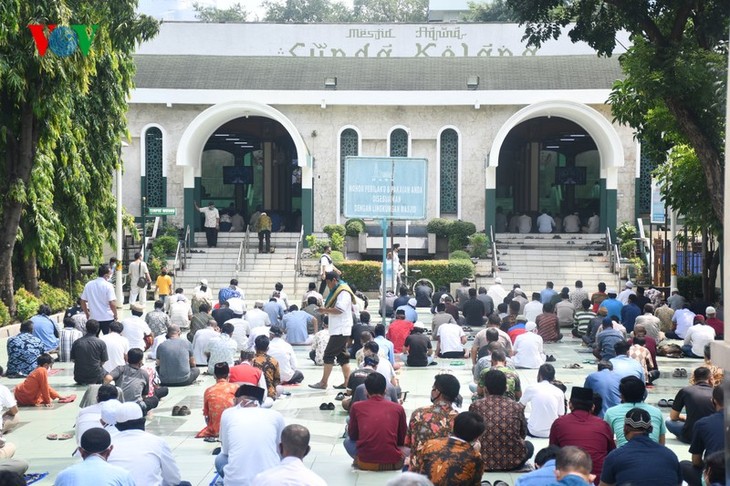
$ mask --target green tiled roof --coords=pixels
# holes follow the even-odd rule
[[[618,59],[592,56],[559,56],[464,58],[364,58],[268,57],[137,55],[136,88],[155,89],[278,90],[324,90],[324,77],[337,77],[337,90],[372,91],[446,91],[465,90],[468,76],[479,76],[480,80],[477,90],[549,90],[610,89],[615,80],[623,77]]]

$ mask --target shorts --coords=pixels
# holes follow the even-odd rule
[[[347,351],[347,344],[350,336],[338,335],[331,335],[323,355],[323,362],[326,364],[334,364],[336,358],[339,365],[344,365],[349,363],[350,359],[349,353]]]

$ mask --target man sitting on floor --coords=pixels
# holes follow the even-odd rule
[[[44,353],[38,357],[37,368],[22,382],[15,387],[14,394],[18,405],[25,406],[44,406],[49,408],[53,408],[53,400],[58,399],[60,403],[66,403],[71,402],[75,399],[75,395],[66,396],[62,396],[55,391],[50,385],[48,381],[48,372],[52,368],[54,360],[49,354]]]
[[[125,365],[117,367],[105,376],[104,382],[109,384],[112,380],[122,389],[125,402],[133,402],[139,404],[142,408],[145,414],[159,405],[159,400],[168,395],[168,389],[164,386],[157,388],[150,397],[149,385],[150,381],[148,371],[142,368],[144,360],[144,352],[140,349],[134,348],[129,351],[128,355],[129,363]]]
[[[205,390],[203,408],[203,413],[207,426],[197,434],[196,437],[218,437],[220,428],[220,422],[223,411],[232,406],[235,400],[235,394],[239,387],[239,385],[229,382],[229,367],[227,363],[216,363],[214,369],[214,375],[216,379],[216,383]],[[252,369],[259,371],[251,366]]]
[[[279,486],[285,484],[296,484],[310,486],[326,486],[327,484],[323,479],[304,465],[302,460],[311,450],[309,445],[310,433],[306,427],[296,424],[292,424],[285,427],[281,434],[281,441],[279,445],[279,452],[282,459],[280,465],[269,469],[257,475],[252,483],[258,486]]]
[[[107,463],[108,458],[112,451],[111,438],[109,432],[99,426],[85,432],[80,439],[79,452],[84,461],[71,466],[60,472],[55,481],[54,486],[135,486],[135,481],[131,474],[123,468]]]
[[[283,329],[277,325],[270,328],[270,340],[268,353],[278,362],[281,376],[281,385],[294,385],[302,382],[304,377],[303,373],[298,369],[296,356],[292,345],[288,342],[282,339]]]
[[[200,371],[196,366],[192,351],[191,343],[186,339],[181,339],[180,335],[181,333],[180,328],[174,324],[170,326],[168,333],[168,339],[159,346],[156,354],[160,380],[162,385],[167,386],[186,386],[192,384],[198,378]]]

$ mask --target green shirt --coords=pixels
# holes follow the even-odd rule
[[[604,415],[604,419],[615,433],[617,447],[620,447],[627,443],[623,430],[626,413],[633,408],[640,408],[647,411],[651,417],[653,429],[650,435],[651,439],[658,443],[660,435],[666,435],[666,428],[662,412],[657,408],[642,402],[640,403],[623,403],[609,408]]]

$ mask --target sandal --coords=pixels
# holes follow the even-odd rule
[[[581,365],[577,363],[571,363],[573,364],[566,365],[562,368],[569,369],[581,369],[583,368],[582,365]]]
[[[328,403],[324,402],[319,406],[319,410],[324,411],[328,410]]]
[[[326,410],[333,411],[335,410],[335,405],[331,402],[330,402],[326,404]]]
[[[216,437],[205,437],[204,440],[204,442],[214,443],[219,441],[218,440]]]
[[[345,397],[344,393],[342,392],[341,392],[337,394],[335,398],[336,401],[340,401],[344,399]]]
[[[343,383],[343,384],[338,385],[333,387],[334,389],[338,389],[342,390],[346,389],[346,384]]]
[[[72,438],[73,438],[73,434],[64,433],[58,435],[58,439],[59,441],[68,440]]]
[[[660,407],[666,408],[670,406],[667,399],[660,399],[657,404]]]
[[[58,435],[54,433],[53,434],[49,434],[46,436],[47,440],[56,440],[58,439]]]
[[[191,412],[187,406],[181,406],[179,412],[179,416],[187,416],[191,414]]]
[[[173,407],[171,415],[174,416],[179,416],[181,407],[177,405]]]
[[[320,382],[318,382],[314,384],[309,384],[308,386],[313,389],[324,390],[326,390],[327,386],[327,385]]]

